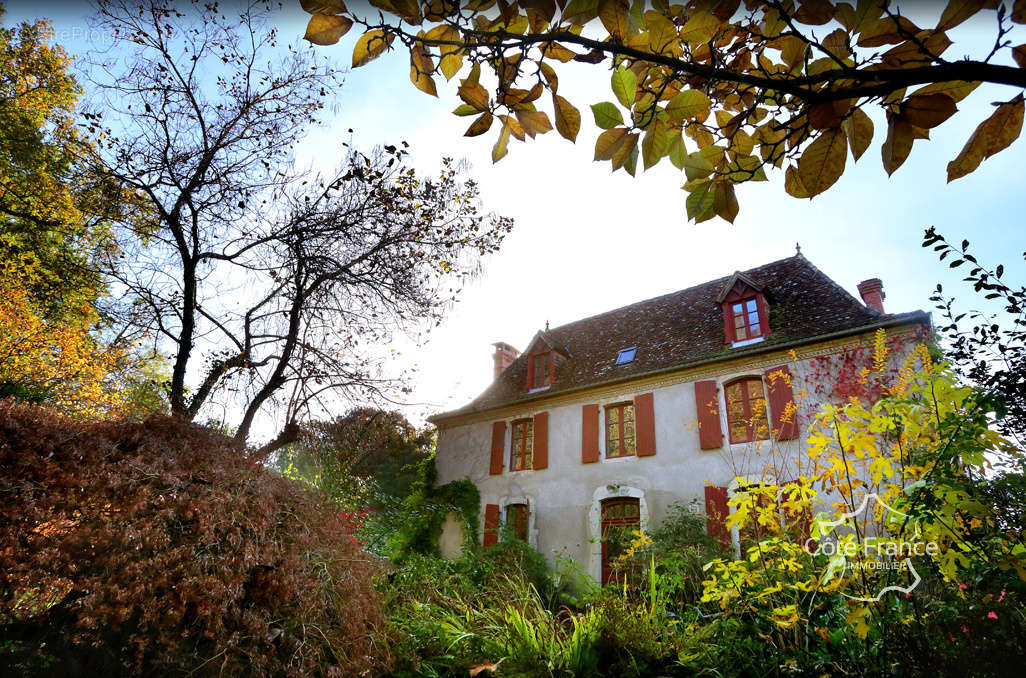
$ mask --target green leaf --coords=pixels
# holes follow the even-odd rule
[[[611,78],[612,89],[618,100],[624,107],[629,108],[634,104],[637,86],[637,76],[630,70],[625,68],[621,68],[614,72]]]
[[[642,156],[645,170],[649,169],[657,163],[669,151],[670,139],[669,133],[663,125],[654,125],[649,128],[642,142]]]
[[[688,218],[693,219],[697,222],[705,221],[715,216],[715,211],[714,206],[715,196],[714,185],[710,180],[696,187],[690,192],[686,201],[686,207]]]
[[[617,126],[624,124],[622,116],[616,105],[610,102],[602,102],[591,106],[596,125],[601,128],[607,130]]]
[[[682,163],[687,179],[691,181],[698,179],[704,179],[712,174],[714,167],[709,161],[698,152],[694,152],[686,156]]]
[[[670,147],[668,155],[672,164],[679,170],[683,170],[687,154],[683,139],[679,132],[673,135],[670,142]]]
[[[702,92],[692,89],[688,89],[675,96],[666,107],[666,111],[672,120],[682,120],[690,118],[696,118],[703,121],[708,115],[711,104],[709,97]]]
[[[625,161],[624,166],[625,170],[633,177],[636,175],[637,161],[639,156],[639,152],[637,146],[635,146],[629,156]]]

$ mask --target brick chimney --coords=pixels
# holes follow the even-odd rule
[[[497,379],[503,372],[521,353],[509,344],[502,342],[494,343],[495,351],[493,355],[494,367],[494,375],[493,379]]]
[[[883,291],[883,285],[881,280],[877,278],[872,278],[859,283],[858,290],[866,306],[874,309],[882,313],[884,311],[883,300],[887,297]]]

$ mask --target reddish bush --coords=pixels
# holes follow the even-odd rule
[[[382,673],[390,665],[380,601],[370,582],[377,565],[347,533],[340,515],[296,485],[268,471],[232,441],[216,432],[168,418],[152,418],[144,423],[79,423],[37,408],[0,401],[0,667],[30,675],[237,675],[338,676]]]

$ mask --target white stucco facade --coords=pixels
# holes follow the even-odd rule
[[[767,370],[787,364],[792,374],[792,388],[803,424],[819,405],[811,379],[815,372],[809,361],[825,355],[836,354],[857,345],[873,345],[872,331],[840,340],[808,344],[795,350],[769,352],[740,359],[729,358],[701,367],[538,399],[533,402],[440,421],[436,461],[440,484],[467,477],[480,489],[482,508],[491,503],[503,508],[510,503],[527,503],[530,508],[529,540],[551,563],[559,556],[570,557],[598,580],[600,573],[600,501],[617,496],[638,498],[642,525],[660,522],[674,503],[703,505],[707,485],[728,487],[735,478],[774,477],[781,482],[797,477],[797,469],[787,467],[799,458],[806,432],[804,424],[797,439],[730,445],[723,396],[725,384],[744,376],[762,377]],[[582,406],[599,404],[599,431],[604,431],[604,405],[627,401],[642,393],[653,393],[656,451],[653,456],[606,458],[604,435],[599,435],[600,461],[582,464]],[[510,422],[548,412],[548,466],[542,470],[509,471]],[[718,449],[700,449],[694,382],[712,379],[717,380],[723,446]],[[492,428],[495,421],[507,422],[503,472],[493,476],[489,471]],[[889,334],[908,335],[917,329],[907,326],[890,329]]]

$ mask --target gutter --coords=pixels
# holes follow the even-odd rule
[[[724,361],[726,356],[717,356],[608,380],[580,385],[553,393],[549,391],[541,394],[480,409],[457,410],[427,417],[427,421],[438,427],[439,422],[464,416],[481,414],[511,406],[543,401],[554,396],[561,396],[602,386],[608,386],[660,375]],[[915,311],[880,322],[803,339],[794,340],[786,343],[739,352],[730,357],[758,355],[823,341],[842,338],[872,330],[881,329],[910,324],[917,324],[932,327],[931,313],[921,311]]]

